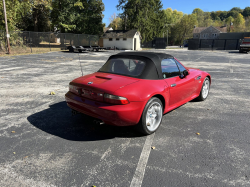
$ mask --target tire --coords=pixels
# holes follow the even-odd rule
[[[70,49],[69,47],[69,52],[74,52],[74,48],[72,46]]]
[[[239,48],[239,53],[243,53],[244,52],[240,49]]]
[[[163,106],[161,100],[155,97],[152,97],[147,103],[143,111],[140,121],[137,125],[137,130],[143,134],[145,135],[149,135],[155,132],[159,127],[161,125],[163,113]]]
[[[208,96],[210,88],[210,81],[208,77],[206,77],[203,82],[202,88],[201,89],[200,94],[197,98],[198,101],[202,101],[206,100],[206,99]]]

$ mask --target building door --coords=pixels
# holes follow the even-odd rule
[[[134,50],[136,50],[136,38],[134,38]]]

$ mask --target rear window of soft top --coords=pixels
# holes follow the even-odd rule
[[[111,58],[113,59],[109,59],[102,67],[99,71],[102,72],[120,74],[130,76],[136,76],[134,77],[141,75],[141,74],[143,71],[146,64],[145,62],[137,59],[116,58],[115,58]]]

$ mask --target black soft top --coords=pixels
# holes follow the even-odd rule
[[[115,55],[110,56],[109,60],[110,59],[117,58],[128,58],[141,60],[145,62],[146,62],[146,66],[141,75],[140,74],[137,78],[145,79],[149,79],[154,80],[161,79],[163,78],[162,73],[161,65],[161,61],[164,59],[171,58],[175,58],[171,55],[163,53],[145,52],[122,52]]]

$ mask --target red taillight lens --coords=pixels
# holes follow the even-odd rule
[[[126,99],[128,98],[112,95],[108,94],[104,94],[104,101],[108,103],[120,105],[125,105],[129,103],[130,102]]]

